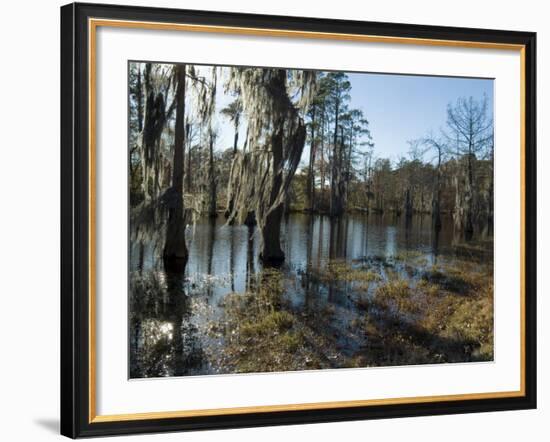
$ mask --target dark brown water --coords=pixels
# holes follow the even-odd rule
[[[254,227],[226,225],[222,216],[215,220],[202,220],[187,229],[189,260],[183,273],[166,273],[153,248],[147,244],[132,244],[130,256],[131,293],[129,302],[130,378],[232,373],[231,355],[219,357],[224,353],[228,331],[217,333],[217,324],[223,323],[225,313],[224,300],[230,293],[244,293],[250,290],[262,269],[259,259],[259,240]],[[391,270],[412,279],[422,270],[442,260],[448,262],[454,260],[452,221],[445,218],[440,233],[432,231],[430,216],[415,216],[408,225],[403,218],[375,215],[347,215],[336,221],[321,215],[292,214],[285,218],[282,227],[283,248],[286,258],[280,271],[284,282],[284,296],[291,311],[304,320],[315,333],[327,336],[331,343],[319,356],[323,366],[338,368],[344,364],[340,362],[356,354],[365,344],[366,336],[353,325],[366,314],[357,306],[353,281],[332,284],[312,275],[322,275],[331,262],[345,262],[351,266],[367,262],[383,276]],[[393,265],[395,256],[413,251],[417,266]]]

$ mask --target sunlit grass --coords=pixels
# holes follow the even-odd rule
[[[320,368],[321,364],[307,343],[306,334],[311,340],[311,333],[289,308],[285,305],[283,275],[278,270],[266,270],[256,276],[254,288],[247,293],[233,293],[227,296],[224,303],[225,311],[223,336],[226,342],[223,353],[224,363],[235,372],[274,371],[296,370],[308,368]]]
[[[321,284],[343,284],[350,287],[349,295],[354,300],[359,316],[351,321],[350,327],[365,339],[366,343],[352,355],[343,355],[336,339],[325,329],[322,333],[289,306],[285,293],[284,273],[278,270],[266,270],[256,277],[249,292],[229,294],[225,300],[225,362],[238,372],[295,370],[336,366],[345,367],[400,365],[477,360],[491,360],[493,356],[493,307],[491,266],[475,264],[458,260],[427,267],[417,252],[392,257],[392,264],[387,266],[382,258],[353,264],[340,260],[329,262],[325,269],[311,270],[309,277]],[[319,311],[319,320],[331,321],[336,312],[336,305],[327,302]]]
[[[380,274],[376,271],[369,268],[367,264],[363,264],[362,266],[355,266],[343,260],[333,260],[327,264],[326,268],[314,269],[310,270],[312,276],[324,283],[341,282],[353,282],[359,284],[364,284],[367,288],[369,283],[381,280]]]

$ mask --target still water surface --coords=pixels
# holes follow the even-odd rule
[[[130,377],[151,377],[212,374],[230,372],[231,361],[218,356],[224,352],[224,337],[212,332],[216,323],[223,321],[225,297],[229,294],[247,292],[262,267],[259,257],[259,241],[255,228],[239,225],[226,225],[223,216],[213,220],[204,219],[187,229],[189,259],[184,272],[177,274],[166,274],[154,249],[146,244],[132,244],[130,258],[130,279],[151,278],[155,281],[141,286],[145,290],[130,295]],[[329,336],[335,343],[325,356],[330,367],[340,367],[338,360],[352,355],[365,345],[366,336],[354,328],[355,321],[364,315],[351,295],[353,284],[322,284],[310,277],[313,269],[319,275],[334,260],[352,264],[358,262],[386,262],[399,254],[413,252],[422,258],[422,266],[431,266],[439,260],[453,260],[453,231],[451,218],[444,219],[442,231],[435,233],[431,228],[430,216],[415,216],[410,224],[406,225],[405,220],[391,216],[354,214],[347,215],[336,221],[321,215],[291,214],[284,219],[282,227],[282,245],[286,259],[281,271],[284,275],[284,292],[293,310],[305,317],[318,318],[312,326],[320,334]],[[403,267],[396,271],[405,272]]]

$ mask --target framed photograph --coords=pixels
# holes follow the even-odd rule
[[[536,408],[536,246],[535,33],[89,4],[69,4],[61,8],[61,433],[73,437],[289,424]]]

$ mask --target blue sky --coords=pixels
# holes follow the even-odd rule
[[[447,115],[447,104],[456,102],[459,97],[473,97],[479,100],[486,94],[488,101],[489,109],[493,109],[493,80],[468,78],[359,73],[348,73],[352,88],[350,108],[358,108],[362,110],[369,121],[369,125],[374,144],[374,157],[387,158],[395,162],[402,156],[406,156],[409,150],[408,140],[418,139],[432,132],[436,134],[445,126]],[[233,128],[226,118],[220,117],[217,122],[218,134],[217,149],[228,149],[233,143]],[[223,93],[223,87],[218,88],[217,108],[221,109],[231,101],[231,97]],[[306,144],[302,157],[303,166],[309,159],[309,149]],[[240,127],[240,146],[244,140],[245,128]]]
[[[493,80],[449,77],[414,76],[386,74],[354,74],[348,74],[352,85],[351,98],[351,106],[362,109],[369,120],[371,133],[375,144],[375,156],[395,159],[408,153],[409,147],[406,141],[423,137],[432,130],[435,134],[446,125],[447,103],[455,103],[458,98],[471,96],[477,99],[482,99],[483,95],[487,96],[489,109],[493,109]]]

